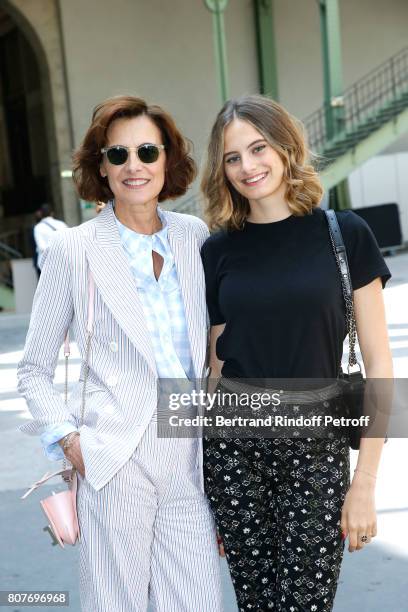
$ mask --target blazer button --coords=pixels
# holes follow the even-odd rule
[[[104,411],[107,414],[113,414],[115,411],[115,407],[111,404],[109,404],[105,406]]]
[[[107,382],[108,386],[114,386],[116,385],[118,381],[118,377],[115,375],[111,375],[107,378]]]
[[[114,341],[111,341],[109,345],[111,351],[113,352],[117,352],[118,350],[118,343]]]

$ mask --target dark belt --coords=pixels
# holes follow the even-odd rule
[[[263,387],[241,382],[236,379],[229,379],[221,376],[218,385],[231,392],[239,394],[244,393],[250,395],[255,393],[260,394],[279,394],[281,404],[293,404],[297,405],[310,404],[314,404],[332,399],[341,395],[342,391],[341,384],[337,381],[327,386],[315,389],[301,390],[294,390],[274,389]]]

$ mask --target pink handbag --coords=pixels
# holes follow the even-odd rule
[[[74,467],[66,468],[66,459],[64,458],[62,470],[51,473],[47,472],[40,480],[34,483],[31,487],[20,499],[25,499],[37,488],[55,476],[60,476],[68,485],[68,489],[59,493],[55,493],[39,502],[49,522],[48,526],[43,529],[51,535],[53,545],[59,544],[63,549],[66,544],[74,545],[80,538],[80,533],[77,512],[77,492],[78,476]],[[94,302],[94,281],[89,271],[89,290],[87,336],[85,360],[84,380],[82,392],[80,427],[83,425],[85,409],[86,386],[89,368],[89,358],[93,324]],[[68,401],[68,360],[70,353],[68,332],[64,342],[65,370],[65,406]]]
[[[79,527],[76,506],[77,480],[77,476],[75,468],[69,469],[66,468],[50,474],[48,472],[27,491],[20,499],[25,499],[30,493],[53,477],[61,475],[66,482],[69,480],[68,489],[58,493],[54,493],[50,496],[40,501],[41,506],[50,524],[43,530],[50,533],[54,545],[59,544],[63,549],[65,544],[75,545],[76,541],[79,540]]]

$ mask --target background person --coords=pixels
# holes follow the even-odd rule
[[[36,213],[39,217],[39,221],[35,225],[33,229],[34,240],[36,248],[36,268],[40,271],[42,268],[42,261],[43,255],[50,243],[52,238],[56,232],[68,227],[65,222],[54,218],[54,212],[49,204],[43,204]]]
[[[41,271],[38,265],[38,256],[36,242],[34,236],[34,230],[35,226],[39,223],[42,218],[42,213],[40,209],[39,209],[34,212],[33,217],[33,221],[34,221],[33,225],[30,230],[30,243],[33,255],[32,258],[34,267],[38,278],[40,277]]]

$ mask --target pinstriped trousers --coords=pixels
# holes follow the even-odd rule
[[[81,605],[83,612],[146,612],[149,600],[156,612],[222,612],[218,551],[212,515],[200,486],[200,475],[197,466],[197,439],[157,439],[157,422],[153,419],[131,458],[101,491],[94,490],[85,479],[79,478],[77,502],[81,534],[80,549],[80,583]]]

